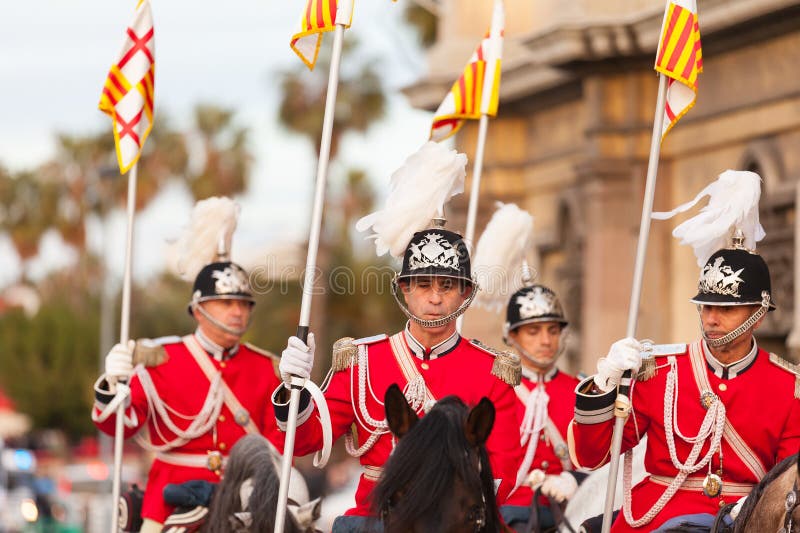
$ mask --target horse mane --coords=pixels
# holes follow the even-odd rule
[[[752,490],[743,505],[735,521],[736,526],[734,531],[739,531],[739,524],[747,524],[766,487],[773,481],[782,475],[792,466],[798,464],[798,453],[787,457],[769,471]]]
[[[434,524],[441,519],[440,504],[452,491],[454,482],[459,478],[469,493],[484,494],[486,502],[486,527],[481,531],[497,531],[499,527],[497,506],[494,496],[494,483],[487,451],[483,445],[477,449],[481,473],[476,472],[474,455],[464,452],[472,448],[464,434],[464,426],[469,410],[462,400],[455,396],[449,396],[440,400],[397,444],[384,469],[381,479],[371,494],[373,514],[378,517],[391,504],[392,524],[402,531],[411,529],[411,525],[418,521]],[[398,491],[404,494],[394,502],[393,497]],[[423,487],[417,490],[408,490],[409,487]]]
[[[240,496],[240,486],[251,477],[253,481],[253,490],[249,498],[247,510],[251,513],[252,521],[250,526],[242,530],[258,532],[273,530],[277,505],[280,480],[273,459],[268,441],[262,435],[248,434],[240,439],[232,448],[225,469],[225,474],[215,493],[210,510],[209,519],[202,530],[206,533],[222,533],[235,531],[231,518],[234,513],[243,511]],[[294,523],[291,513],[287,512],[285,531],[289,533],[299,532],[300,528]]]

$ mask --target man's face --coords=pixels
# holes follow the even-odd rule
[[[199,303],[209,315],[226,326],[236,330],[244,330],[248,325],[253,304],[249,301],[237,299],[215,299]],[[231,347],[239,341],[240,336],[225,332],[211,322],[199,312],[195,312],[194,315],[200,327],[210,340],[226,348]]]
[[[553,321],[524,324],[509,333],[509,337],[523,349],[537,364],[539,368],[549,368],[554,364],[556,355],[558,351],[562,327],[560,323]],[[526,366],[535,366],[523,356],[522,361]]]
[[[424,320],[435,320],[453,313],[465,300],[473,290],[471,286],[461,283],[457,279],[437,276],[420,276],[400,283],[401,289],[410,312],[415,316]]]
[[[704,336],[709,339],[717,339],[736,329],[760,307],[756,305],[736,306],[704,305],[700,305],[699,310],[702,328]],[[739,348],[749,348],[752,334],[743,334],[727,344],[716,349],[722,351],[733,351]],[[760,325],[761,319],[754,325],[753,330]]]

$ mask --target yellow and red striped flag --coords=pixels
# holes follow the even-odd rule
[[[495,0],[491,27],[472,55],[461,76],[453,85],[435,113],[430,135],[431,140],[439,142],[455,134],[461,127],[465,119],[478,119],[484,114],[495,117],[498,109],[504,24],[504,13],[502,1]]]
[[[308,67],[312,71],[316,63],[321,43],[323,33],[334,30],[337,23],[349,28],[352,20],[352,12],[353,0],[307,0],[306,7],[301,17],[300,31],[294,34],[290,43],[291,47]]]
[[[667,90],[662,133],[662,140],[680,118],[694,105],[697,94],[697,78],[702,69],[702,54],[696,0],[668,0],[666,7],[655,65],[654,69],[667,77]]]
[[[121,174],[127,172],[138,160],[143,146],[152,128],[154,108],[154,87],[155,53],[154,28],[149,0],[141,0],[137,6],[133,23],[126,29],[126,36],[119,59],[112,66],[106,79],[98,107],[112,118],[117,155]]]

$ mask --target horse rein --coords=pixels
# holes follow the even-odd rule
[[[793,514],[800,504],[800,492],[798,489],[798,482],[796,477],[791,491],[787,492],[785,499],[785,513],[783,526],[777,533],[791,533],[794,523],[793,518]]]

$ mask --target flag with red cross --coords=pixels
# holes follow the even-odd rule
[[[98,107],[112,118],[117,155],[121,174],[125,173],[137,162],[146,139],[152,127],[153,119],[154,101],[155,46],[153,21],[149,0],[139,0],[132,24],[127,28],[125,40],[119,58],[112,66],[105,81]]]

